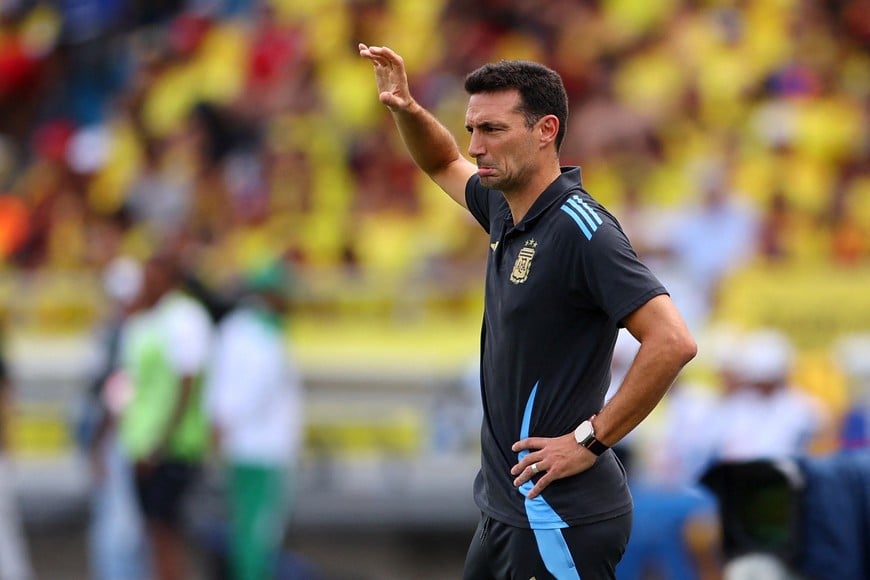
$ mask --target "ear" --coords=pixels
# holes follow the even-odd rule
[[[538,123],[540,134],[540,143],[542,147],[547,146],[554,142],[558,133],[559,127],[559,119],[554,115],[547,115],[539,119]]]

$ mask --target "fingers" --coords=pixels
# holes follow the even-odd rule
[[[529,499],[536,497],[548,486],[551,481],[557,478],[550,474],[541,461],[530,462],[526,467],[520,469],[519,463],[512,471],[512,475],[516,471],[518,475],[513,482],[515,487],[521,487],[535,477],[539,477],[526,496]]]
[[[358,47],[361,54],[366,53],[366,55],[377,56],[385,58],[399,56],[394,51],[384,46],[369,46],[359,42]]]
[[[359,55],[374,61],[377,60],[377,56],[375,54],[372,50],[373,47],[369,47],[363,43],[358,44]]]
[[[544,474],[526,495],[526,499],[533,499],[539,495],[548,486],[552,478]]]
[[[541,456],[537,453],[527,455],[517,464],[511,469],[511,475],[515,476],[514,485],[519,486],[535,476],[547,471],[547,468],[543,462]]]
[[[524,450],[529,450],[530,452],[524,455],[520,461],[511,470],[511,474],[515,476],[522,476],[527,475],[526,480],[530,478],[534,474],[531,469],[531,465],[541,461],[542,457],[540,450],[543,446],[543,442],[536,438],[527,438],[517,442],[512,445],[512,451],[516,452],[520,452]],[[543,470],[542,466],[539,462],[537,465],[538,470]]]
[[[569,433],[561,437],[553,438],[530,437],[516,442],[512,446],[512,451],[519,453],[521,458],[511,469],[510,473],[514,477],[513,484],[521,490],[530,499],[536,497],[553,481],[579,473],[589,468],[596,458],[589,452],[584,453],[578,450],[573,434]]]
[[[512,452],[519,452],[523,450],[539,449],[543,447],[546,442],[543,438],[533,437],[529,437],[516,442],[512,446]]]
[[[363,43],[358,43],[359,54],[377,64],[384,65],[389,65],[396,64],[401,65],[403,61],[399,55],[387,47],[369,46]]]
[[[540,454],[534,453],[528,454],[518,463],[511,469],[511,474],[515,476],[530,469],[532,464],[538,462],[537,468],[542,471],[543,469],[540,463],[541,458]]]
[[[514,482],[515,487],[518,487],[535,476],[546,472],[546,470],[539,461],[531,464],[519,470],[517,465],[511,472],[516,475]]]

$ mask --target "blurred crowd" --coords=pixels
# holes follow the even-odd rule
[[[461,141],[465,99],[461,86],[465,73],[483,62],[504,57],[537,59],[556,68],[565,78],[572,110],[563,163],[583,165],[586,187],[620,217],[641,253],[662,258],[712,300],[719,278],[750,260],[863,264],[870,256],[870,180],[868,176],[868,116],[870,112],[870,26],[866,1],[781,0],[759,3],[731,1],[550,1],[540,6],[502,0],[476,2],[359,0],[164,0],[80,0],[61,2],[18,0],[3,2],[0,21],[0,261],[11,271],[94,273],[119,254],[143,258],[168,237],[175,237],[191,269],[218,291],[246,269],[278,255],[315,271],[373,277],[383,287],[438,280],[445,295],[478,280],[483,245],[476,227],[439,196],[412,165],[371,87],[370,72],[355,54],[357,41],[392,45],[405,55],[417,98],[447,122]],[[707,306],[693,305],[703,321]]]
[[[657,486],[694,480],[709,457],[744,457],[867,446],[870,371],[864,341],[842,342],[838,360],[858,385],[845,400],[809,400],[789,379],[795,370],[794,344],[770,329],[756,336],[709,332],[730,275],[750,266],[824,266],[864,272],[870,264],[870,6],[868,0],[659,0],[553,0],[537,3],[514,0],[29,0],[0,1],[0,277],[0,308],[14,323],[77,331],[108,319],[131,274],[118,264],[146,264],[169,253],[212,320],[231,319],[239,296],[275,264],[292,270],[293,303],[309,312],[340,312],[345,301],[375,294],[393,307],[406,305],[414,292],[435,302],[480,295],[486,244],[477,224],[446,200],[412,163],[375,93],[370,65],[358,57],[357,42],[391,46],[404,55],[416,98],[464,140],[464,75],[486,61],[523,57],[550,65],[563,75],[572,107],[562,163],[582,166],[585,187],[618,217],[639,253],[668,286],[691,326],[709,345],[707,387],[678,384],[660,412],[680,417],[678,426],[709,425],[713,408],[719,429],[668,447],[674,455],[660,455],[644,444],[679,436],[659,429],[668,420],[651,417],[651,434],[639,434],[634,447],[638,472]],[[85,318],[54,310],[60,320],[29,319],[20,305],[41,293],[82,306]],[[244,441],[235,483],[265,485],[270,476],[245,470]],[[750,441],[727,436],[745,422],[768,429]],[[216,415],[241,405],[228,394],[211,402]],[[236,332],[260,332],[243,319]],[[107,298],[96,302],[83,287]]]

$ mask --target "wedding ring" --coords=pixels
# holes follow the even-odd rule
[[[531,470],[534,475],[538,474],[539,470],[536,462],[531,465]]]

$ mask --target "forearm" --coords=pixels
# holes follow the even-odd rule
[[[461,158],[461,153],[455,139],[446,127],[442,124],[427,110],[415,101],[411,101],[409,106],[400,110],[391,110],[393,118],[405,145],[416,164],[426,173],[433,176],[444,170],[452,163]]]
[[[677,350],[669,349],[657,344],[647,344],[642,346],[616,394],[594,420],[597,437],[604,443],[611,446],[623,438],[643,421],[663,398],[687,361]]]
[[[668,295],[659,295],[646,303],[625,319],[625,327],[642,344],[621,385],[617,392],[594,421],[596,435],[604,444],[613,445],[635,428],[654,408],[664,396],[684,366],[696,356],[697,346],[689,330]]]

